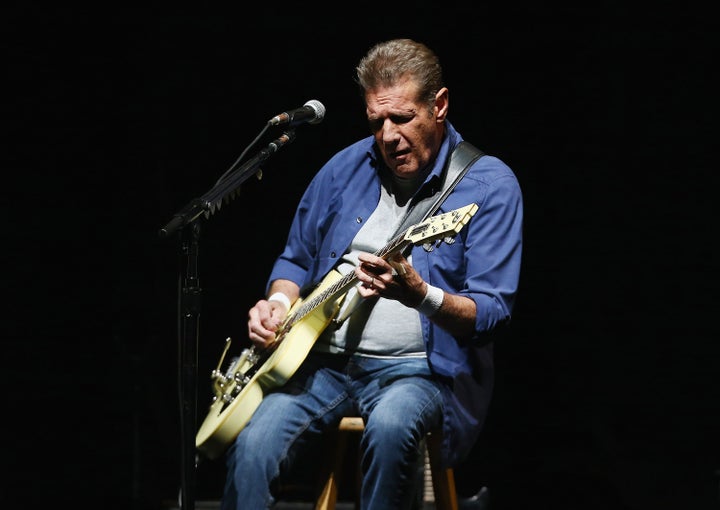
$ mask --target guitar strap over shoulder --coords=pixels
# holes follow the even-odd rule
[[[444,170],[443,186],[440,192],[419,201],[413,205],[393,236],[397,235],[411,226],[426,220],[435,214],[447,197],[453,190],[469,169],[474,162],[485,154],[467,141],[461,141],[452,152]],[[412,247],[410,244],[403,253],[406,257]]]

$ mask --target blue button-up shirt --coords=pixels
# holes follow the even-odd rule
[[[496,157],[485,155],[475,162],[436,214],[476,203],[478,210],[463,229],[456,235],[454,244],[444,244],[429,252],[418,246],[412,248],[413,266],[425,281],[450,293],[464,295],[476,303],[475,332],[470,338],[456,338],[421,315],[422,329],[430,367],[444,384],[443,456],[447,466],[455,465],[466,456],[477,439],[489,405],[493,385],[492,330],[509,321],[518,286],[521,262],[523,208],[521,191],[515,175],[509,167]],[[336,153],[317,173],[302,196],[291,226],[286,246],[274,265],[267,286],[275,279],[290,279],[304,289],[315,285],[336,265],[379,202],[381,185],[378,169],[383,163],[374,151],[374,140],[371,135]],[[433,167],[422,186],[440,190],[442,170],[452,150],[463,138],[447,120],[446,134]]]

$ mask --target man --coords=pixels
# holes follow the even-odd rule
[[[311,350],[286,383],[268,392],[227,451],[227,480],[221,505],[224,510],[265,509],[274,503],[276,489],[291,467],[308,460],[326,432],[335,428],[343,416],[360,414],[366,423],[363,435],[361,508],[374,510],[410,508],[415,500],[417,464],[422,440],[428,431],[442,427],[445,465],[455,466],[467,455],[479,435],[490,399],[493,377],[491,332],[509,321],[519,281],[522,237],[522,196],[516,177],[504,163],[488,154],[478,159],[442,204],[440,213],[475,203],[479,208],[452,242],[427,251],[419,244],[406,253],[379,256],[411,207],[420,199],[436,195],[443,186],[448,157],[463,138],[448,121],[449,91],[444,85],[439,60],[427,46],[402,38],[376,44],[358,64],[357,77],[372,135],[336,153],[318,172],[302,196],[285,247],[270,273],[267,296],[249,311],[248,334],[256,349],[270,349],[293,303],[306,295],[331,272],[356,278],[356,284],[347,291],[336,319],[320,332]]]

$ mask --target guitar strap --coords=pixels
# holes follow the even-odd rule
[[[443,186],[439,194],[435,193],[413,204],[400,225],[389,239],[392,239],[411,226],[426,220],[435,214],[443,202],[453,190],[475,161],[485,154],[467,141],[461,141],[452,152],[443,171]],[[361,302],[360,295],[356,293],[340,315],[332,320],[335,327],[339,327],[354,311]],[[404,248],[403,255],[407,258],[412,248],[412,244]],[[434,247],[426,242],[423,246],[426,251],[431,251]]]

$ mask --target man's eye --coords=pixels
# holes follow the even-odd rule
[[[382,120],[369,120],[368,124],[371,131],[372,132],[376,132],[381,129],[383,124]]]

